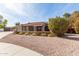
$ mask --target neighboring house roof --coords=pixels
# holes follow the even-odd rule
[[[33,23],[21,24],[23,26],[43,26],[48,24],[45,22],[31,22]]]

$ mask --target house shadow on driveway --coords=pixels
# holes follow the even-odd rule
[[[79,41],[79,34],[64,34],[66,35],[61,38],[63,38],[71,40],[74,40]]]

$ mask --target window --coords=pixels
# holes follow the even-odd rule
[[[49,31],[48,26],[45,26],[45,31]]]
[[[33,26],[29,26],[29,31],[33,31],[33,29],[34,31]]]
[[[36,27],[37,31],[42,31],[42,26],[38,26]]]
[[[26,29],[27,31],[26,26],[22,26],[22,31],[26,31]]]

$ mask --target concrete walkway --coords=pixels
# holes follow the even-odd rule
[[[36,52],[26,48],[19,46],[13,44],[5,43],[0,42],[0,56],[44,56]],[[13,32],[0,32],[0,39],[11,33]]]

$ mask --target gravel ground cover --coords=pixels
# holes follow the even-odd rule
[[[13,44],[25,47],[33,50],[42,54],[46,56],[74,56],[72,55],[77,56],[78,55],[79,57],[79,42],[78,38],[79,40],[79,35],[70,35],[69,37],[69,35],[66,37],[60,38],[62,37],[50,37],[36,36],[31,36],[21,35],[13,34],[9,34],[9,35],[1,39],[0,38],[0,42],[4,42]]]

